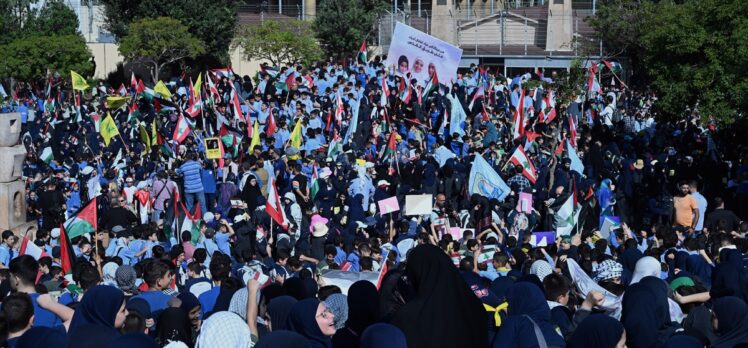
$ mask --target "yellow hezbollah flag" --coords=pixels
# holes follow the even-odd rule
[[[300,149],[302,142],[303,137],[302,136],[302,132],[301,119],[297,120],[296,124],[291,134],[290,138],[291,142],[291,146],[297,149]]]
[[[89,86],[87,82],[82,76],[75,72],[71,70],[72,88],[75,90],[80,90],[82,91],[88,89]]]
[[[146,153],[149,153],[152,145],[151,142],[151,137],[146,128],[144,123],[139,124],[139,132],[141,140],[144,144]]]
[[[200,72],[195,83],[194,88],[195,94],[198,95],[200,94],[202,82],[202,77]]]
[[[159,145],[158,142],[158,135],[155,118],[153,122],[152,120],[151,135],[151,145],[154,146]]]
[[[154,91],[161,95],[162,97],[170,99],[172,96],[171,92],[169,90],[164,83],[160,80],[159,80],[157,84],[153,87]]]
[[[100,133],[104,140],[106,146],[108,146],[112,138],[120,134],[117,126],[111,116],[111,115],[107,114],[107,117],[101,122],[100,129]]]
[[[121,107],[126,104],[126,103],[130,98],[131,97],[110,96],[106,97],[107,107],[110,109],[117,109]]]
[[[254,151],[255,146],[260,146],[260,136],[259,125],[258,121],[255,121],[253,128],[253,134],[249,148],[250,152]]]

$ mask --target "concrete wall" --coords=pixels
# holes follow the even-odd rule
[[[119,53],[117,44],[107,43],[88,43],[87,45],[93,56],[96,64],[96,69],[94,73],[94,78],[105,79],[107,75],[117,69],[117,64],[123,62],[123,58]]]

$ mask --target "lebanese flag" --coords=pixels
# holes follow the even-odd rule
[[[388,271],[387,256],[388,258],[389,252],[382,258],[383,264],[382,266],[381,266],[376,285],[377,290],[379,290],[383,281],[384,278]]]
[[[390,94],[389,88],[387,84],[386,77],[385,75],[382,80],[382,94],[380,103],[382,107],[387,106],[388,102],[388,98]]]
[[[508,161],[511,163],[522,166],[523,170],[522,174],[534,185],[537,179],[537,175],[536,170],[533,164],[529,159],[526,154],[522,146],[518,146]]]
[[[136,95],[140,94],[145,90],[145,86],[142,80],[138,80],[138,82],[136,88]]]
[[[525,132],[524,101],[525,97],[524,90],[520,88],[519,104],[516,111],[515,111],[513,123],[513,139],[517,139],[521,137]]]
[[[336,106],[335,113],[335,119],[339,127],[341,126],[344,112],[345,112],[344,105],[340,94],[338,91],[337,96]]]
[[[194,118],[200,113],[202,101],[199,93],[196,92],[192,81],[190,77],[189,94],[189,105],[186,111],[189,116]]]
[[[229,78],[234,75],[233,70],[229,67],[230,68],[212,69],[211,68],[210,72],[217,77],[220,78],[224,77]]]
[[[132,71],[131,76],[130,86],[133,91],[136,91],[137,89],[138,82],[133,72]]]
[[[557,155],[558,155],[562,154],[565,148],[565,144],[566,140],[565,139],[561,141],[555,150],[554,154]]]
[[[473,97],[470,104],[469,105],[469,109],[472,111],[474,103],[478,100],[483,100],[485,97],[485,91],[482,85],[476,92]]]
[[[298,88],[298,83],[297,85],[296,77],[294,72],[292,72],[288,74],[285,81],[288,91],[291,91],[293,87],[294,88]]]
[[[568,117],[570,134],[570,145],[574,147],[576,150],[577,146],[577,132],[576,127],[573,116],[569,114]]]
[[[41,248],[27,238],[25,235],[22,240],[19,255],[28,255],[33,256],[35,260],[39,260],[41,257],[48,256],[45,250]]]
[[[266,127],[266,136],[272,136],[277,129],[277,127],[275,119],[273,115],[273,109],[271,106],[268,111],[268,115]]]
[[[213,103],[219,103],[221,100],[221,98],[216,86],[213,80],[210,76],[210,74],[206,74],[207,81],[208,85],[208,89],[209,93],[213,100]]]
[[[402,103],[408,104],[410,101],[412,94],[410,83],[410,82],[407,77],[403,76],[404,77],[401,77],[399,89],[400,95],[400,99],[404,102]]]
[[[266,211],[275,222],[286,230],[288,227],[288,221],[285,214],[284,210],[281,206],[281,202],[280,197],[278,194],[276,184],[275,186],[274,178],[271,177],[268,182],[268,198],[266,202]]]
[[[314,80],[309,74],[302,76],[304,85],[310,89],[311,90],[314,86]]]
[[[241,108],[241,104],[239,100],[238,94],[234,87],[233,89],[232,87],[231,96],[231,109],[234,115],[234,119],[241,119],[243,118],[243,114]]]
[[[187,137],[191,130],[187,122],[181,114],[175,128],[173,135],[173,140],[174,140],[181,144]]]

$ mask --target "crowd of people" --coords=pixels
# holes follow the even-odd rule
[[[0,331],[5,347],[632,347],[748,347],[747,261],[748,158],[736,129],[721,129],[697,110],[685,108],[677,122],[661,117],[655,93],[618,84],[600,88],[579,85],[577,95],[562,100],[555,71],[536,71],[506,78],[483,66],[469,66],[453,80],[420,84],[377,57],[370,61],[325,62],[310,66],[263,67],[255,78],[237,76],[230,68],[188,73],[164,83],[144,83],[135,76],[121,86],[100,84],[83,89],[57,74],[38,82],[22,84],[3,102],[2,112],[20,112],[27,157],[23,167],[28,219],[39,223],[33,236],[3,232],[0,248]],[[412,197],[432,199],[430,212],[409,213]]]

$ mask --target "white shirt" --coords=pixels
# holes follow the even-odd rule
[[[695,228],[696,231],[701,231],[703,228],[705,216],[705,213],[707,209],[708,203],[704,196],[697,192],[695,192],[690,194],[696,201],[699,211],[699,219],[697,224]]]

